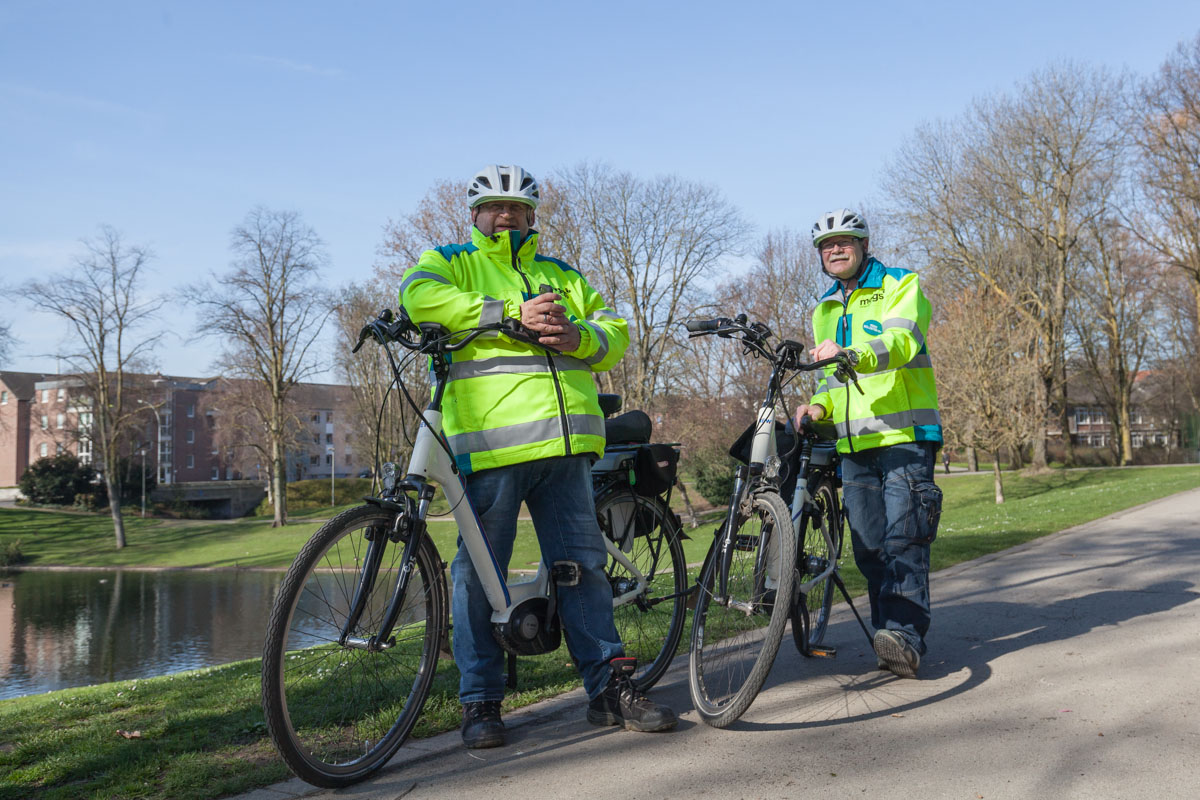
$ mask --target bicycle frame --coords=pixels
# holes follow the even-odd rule
[[[338,643],[348,647],[371,649],[389,648],[392,630],[400,615],[412,571],[411,560],[421,537],[426,536],[425,521],[435,492],[431,480],[441,487],[451,508],[462,541],[493,612],[490,619],[494,627],[510,625],[514,611],[529,600],[553,597],[551,571],[543,559],[533,579],[509,584],[484,531],[483,526],[466,493],[461,474],[452,464],[442,427],[441,405],[449,370],[446,353],[454,346],[430,352],[435,382],[432,399],[424,411],[404,480],[396,482],[393,490],[371,501],[398,513],[391,536],[375,535],[371,540],[361,571],[356,595]],[[407,527],[409,537],[393,593],[379,630],[368,639],[348,635],[357,625],[374,582],[387,540],[400,541],[403,537],[402,527]],[[613,598],[614,609],[642,595],[648,588],[647,576],[607,537],[603,537],[607,553],[635,578],[629,588]],[[395,374],[400,374],[385,341],[403,341],[394,333],[376,331],[377,337],[384,346]],[[370,329],[369,325],[360,336],[359,347]],[[479,334],[477,330],[457,346]],[[413,509],[412,493],[419,499]],[[551,619],[541,620],[549,628]],[[390,316],[380,322],[391,323]]]

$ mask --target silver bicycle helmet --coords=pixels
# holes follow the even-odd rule
[[[821,241],[832,236],[847,235],[862,239],[868,238],[870,234],[866,220],[854,211],[846,208],[840,208],[821,215],[812,227],[812,240],[815,247],[820,245]]]
[[[470,182],[467,193],[470,208],[474,208],[484,202],[495,200],[511,200],[526,204],[536,209],[540,202],[539,187],[534,177],[521,167],[516,165],[488,165],[478,172]]]

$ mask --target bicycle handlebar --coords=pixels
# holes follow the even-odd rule
[[[411,351],[423,351],[432,347],[442,352],[452,352],[460,350],[480,335],[490,332],[500,332],[512,339],[539,347],[550,352],[558,352],[540,343],[538,335],[522,326],[519,320],[505,317],[500,323],[454,332],[436,323],[415,324],[401,305],[397,318],[390,309],[382,310],[377,319],[362,327],[351,352],[356,354],[368,338],[373,338],[381,344],[394,342]],[[460,335],[464,337],[454,342],[448,340]]]

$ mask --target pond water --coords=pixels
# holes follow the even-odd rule
[[[267,616],[284,572],[216,571],[40,571],[0,574],[0,699],[105,682],[160,675],[261,656]]]

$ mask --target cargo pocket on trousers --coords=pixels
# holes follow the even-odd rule
[[[915,483],[912,487],[914,506],[913,510],[915,518],[915,541],[931,544],[936,538],[942,508],[943,492],[936,484],[930,481]]]

